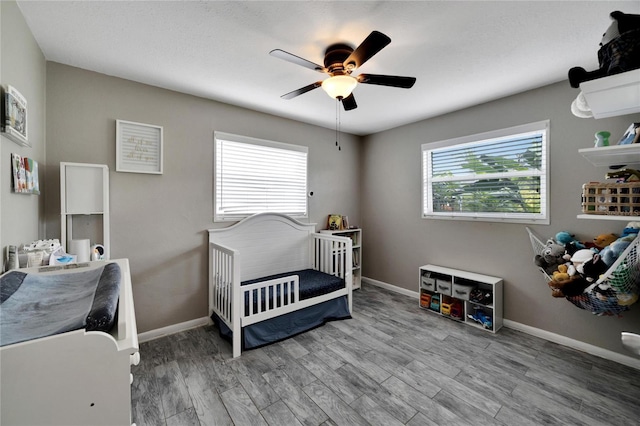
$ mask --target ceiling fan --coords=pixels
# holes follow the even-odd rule
[[[379,85],[403,88],[412,88],[417,78],[411,77],[371,74],[360,74],[354,77],[350,74],[362,65],[391,42],[389,37],[379,31],[372,31],[360,45],[354,50],[352,46],[342,43],[330,45],[325,51],[324,66],[312,62],[280,49],[271,50],[270,55],[319,72],[329,74],[330,77],[280,96],[284,99],[291,99],[321,86],[331,97],[342,102],[344,109],[348,111],[358,107],[352,92],[358,83]]]

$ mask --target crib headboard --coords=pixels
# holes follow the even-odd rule
[[[315,224],[305,224],[284,214],[272,213],[261,213],[249,217],[229,227],[209,230],[209,241],[226,246],[240,252],[241,270],[241,281],[253,279],[284,272],[306,269],[311,267],[310,251],[310,234],[315,233]]]

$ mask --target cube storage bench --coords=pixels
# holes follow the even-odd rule
[[[424,265],[419,268],[419,306],[424,309],[451,319],[494,333],[498,331],[503,325],[503,280],[500,278],[433,265]]]

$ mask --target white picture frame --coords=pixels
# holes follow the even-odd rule
[[[116,120],[116,172],[122,172],[156,174],[163,174],[163,127],[154,125],[122,120]]]
[[[2,88],[1,124],[0,129],[5,136],[21,146],[31,147],[28,137],[27,106],[27,100],[15,87],[8,85]]]

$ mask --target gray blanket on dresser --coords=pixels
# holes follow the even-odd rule
[[[116,264],[111,263],[98,268],[61,274],[33,273],[26,274],[19,271],[13,271],[3,275],[0,279],[0,346],[7,345],[79,329],[107,331],[113,326],[115,320],[121,277],[120,267]]]

